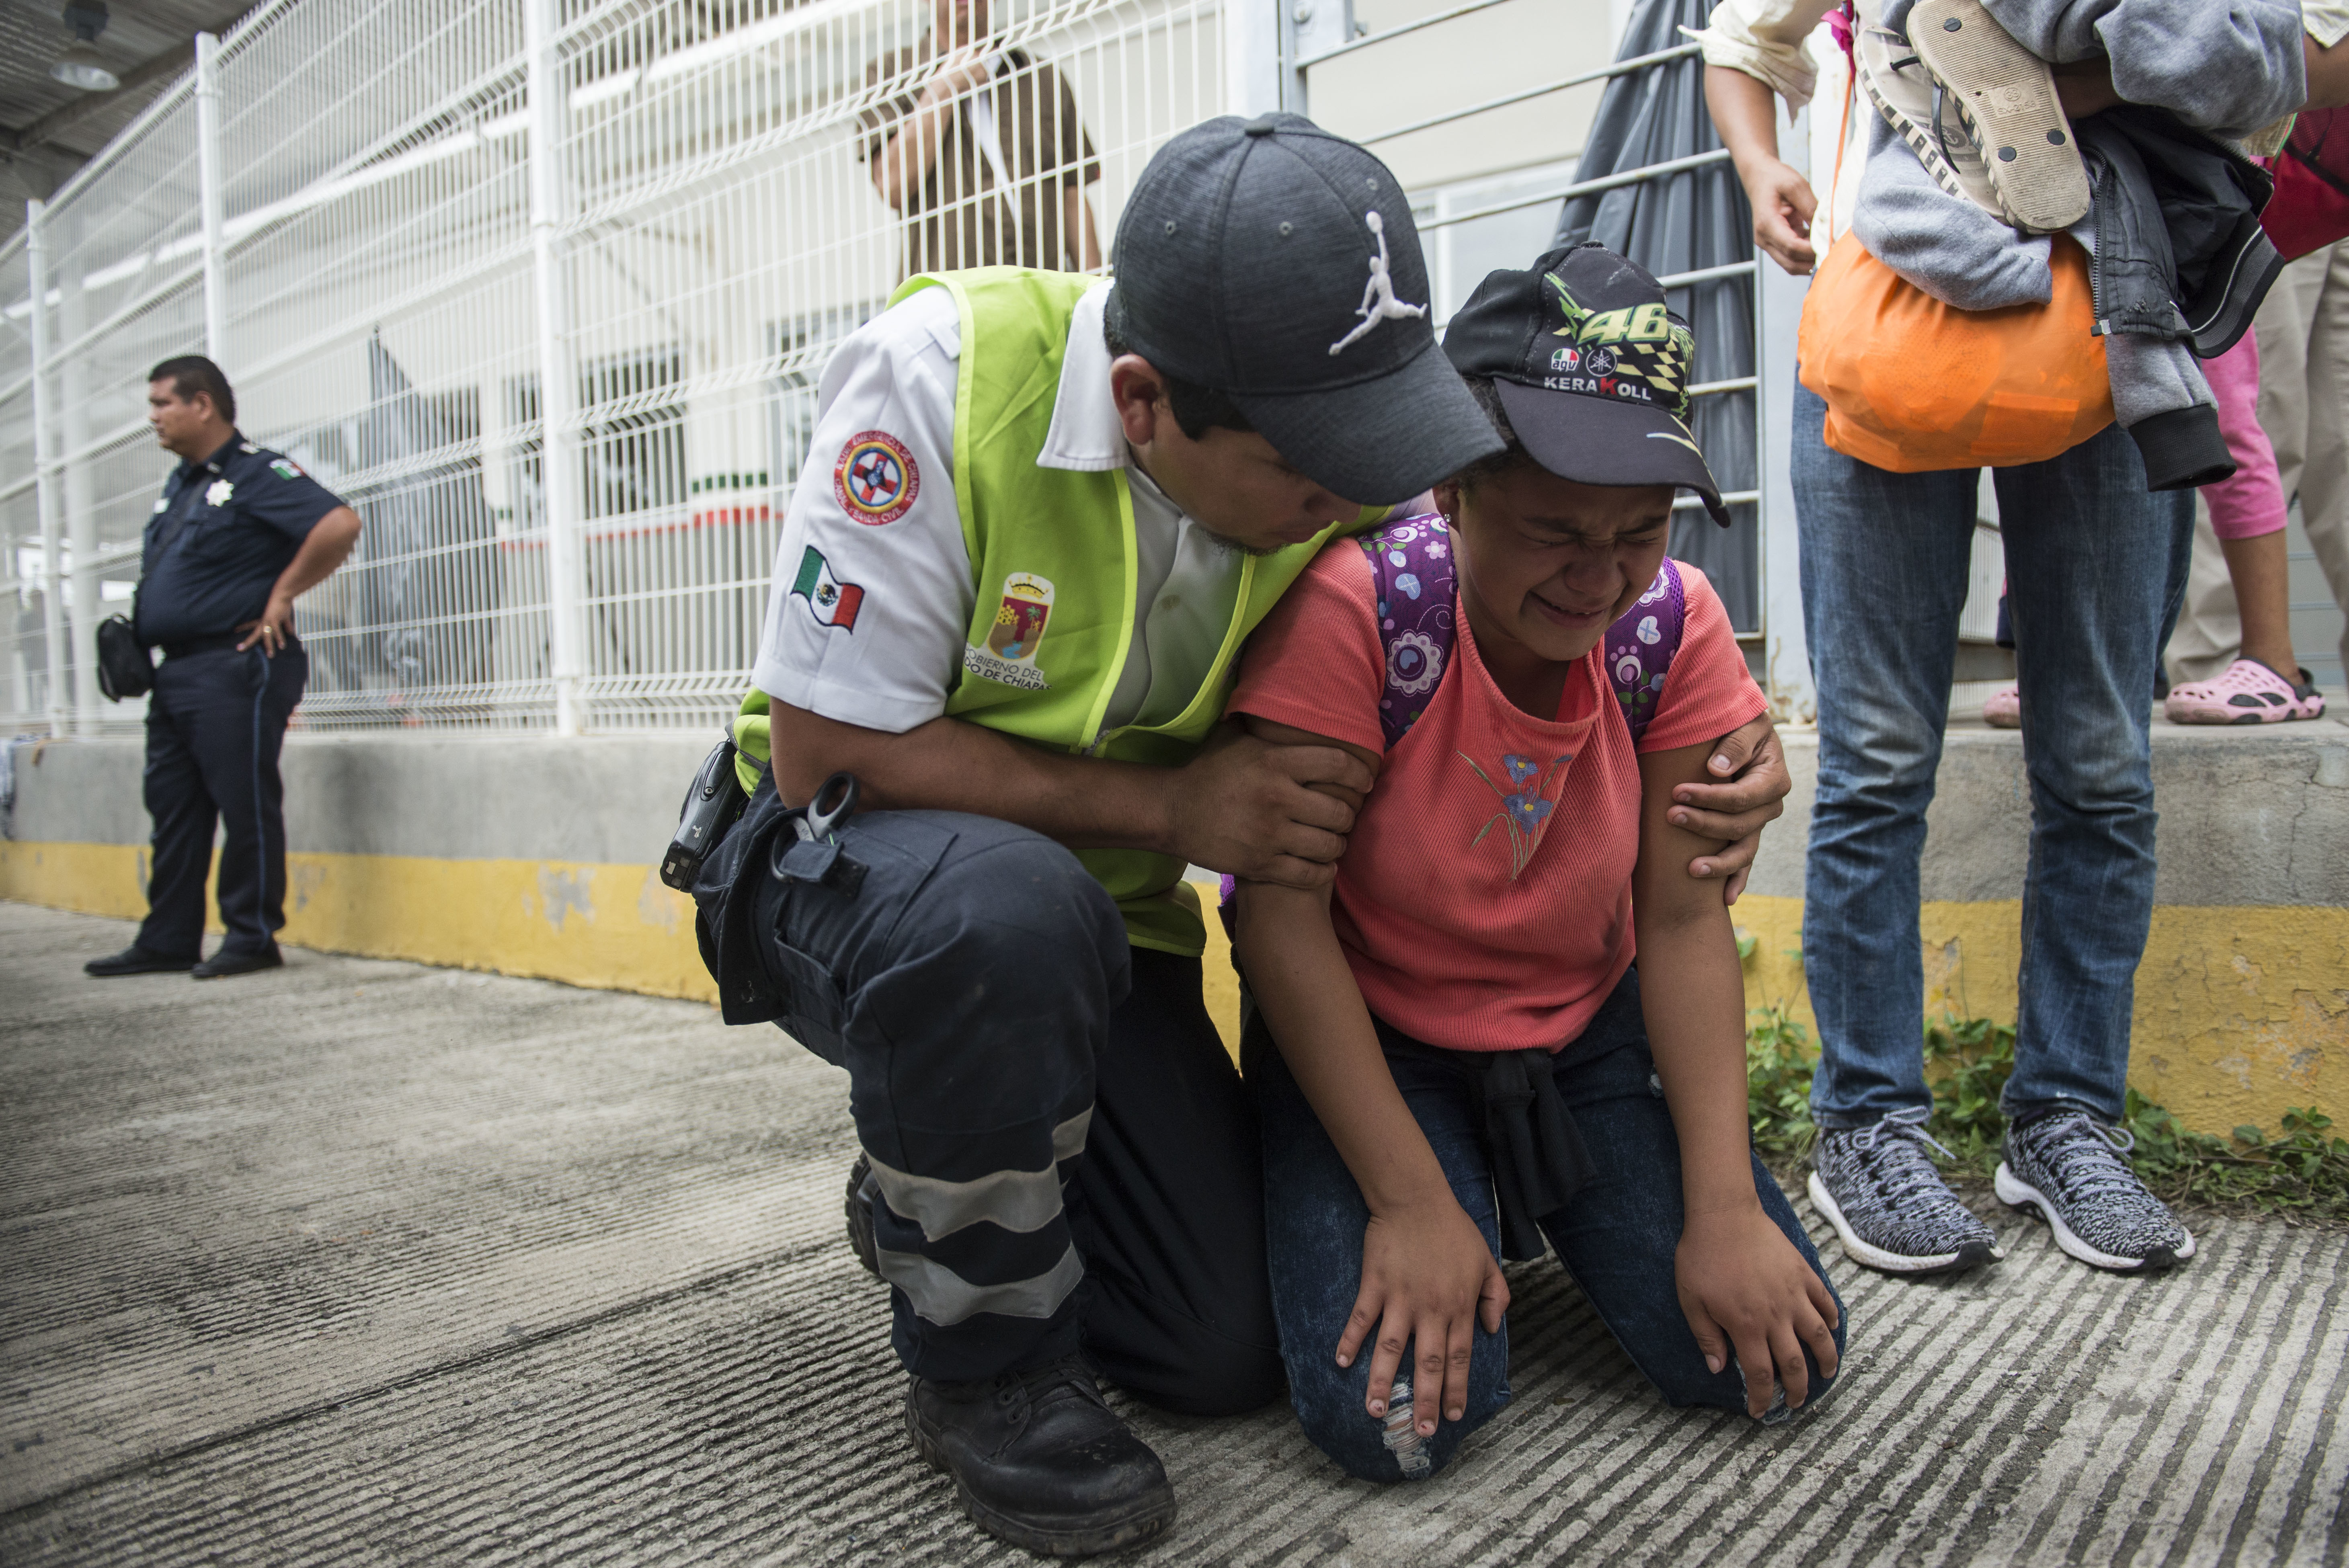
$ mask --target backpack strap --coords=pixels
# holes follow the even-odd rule
[[[1386,750],[1392,750],[1430,703],[1447,668],[1456,630],[1456,581],[1453,538],[1441,515],[1428,513],[1392,522],[1356,539],[1371,564],[1376,616],[1387,673],[1380,701],[1380,717]]]
[[[1610,684],[1620,704],[1635,747],[1654,716],[1669,671],[1681,645],[1685,624],[1685,589],[1676,562],[1666,557],[1657,578],[1635,603],[1610,626],[1604,641]]]

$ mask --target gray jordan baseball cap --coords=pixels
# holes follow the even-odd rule
[[[1115,240],[1109,323],[1127,345],[1164,374],[1224,392],[1288,463],[1337,495],[1364,504],[1404,501],[1505,445],[1435,342],[1426,267],[1403,189],[1375,155],[1293,113],[1254,118],[1220,117],[1187,129],[1158,150],[1130,196]]]

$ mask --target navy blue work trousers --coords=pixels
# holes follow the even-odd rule
[[[204,923],[204,895],[217,826],[222,833],[217,901],[227,934],[222,951],[267,952],[285,921],[285,844],[279,759],[287,722],[306,685],[307,654],[296,645],[268,658],[256,647],[242,652],[222,648],[165,658],[158,667],[149,707],[143,793],[152,824],[150,911],[137,939],[140,947],[171,956],[199,954]]]
[[[1068,850],[1034,832],[997,820],[950,811],[865,812],[838,830],[841,851],[864,869],[860,882],[791,881],[766,852],[748,857],[738,874],[755,881],[750,938],[787,1033],[851,1074],[851,1113],[874,1176],[868,1185],[882,1273],[893,1286],[893,1345],[909,1371],[943,1381],[982,1378],[1082,1349],[1108,1379],[1162,1407],[1195,1414],[1237,1413],[1278,1398],[1282,1378],[1266,1270],[1260,1150],[1254,1114],[1203,1002],[1201,961],[1130,946],[1117,905]]]

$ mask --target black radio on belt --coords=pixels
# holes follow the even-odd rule
[[[747,798],[739,782],[736,766],[737,748],[731,740],[721,741],[701,765],[685,799],[678,829],[661,863],[658,875],[665,884],[679,891],[690,891],[706,857],[743,810]]]

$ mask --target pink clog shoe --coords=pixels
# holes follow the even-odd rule
[[[2319,718],[2325,711],[2325,702],[2302,668],[2295,684],[2260,662],[2239,658],[2221,675],[2212,679],[2173,686],[2165,702],[2165,715],[2171,723],[2185,725],[2243,725]]]
[[[2021,713],[2018,686],[2009,685],[1993,693],[1983,702],[1982,713],[1984,722],[1993,727],[2014,729],[2021,728]]]

